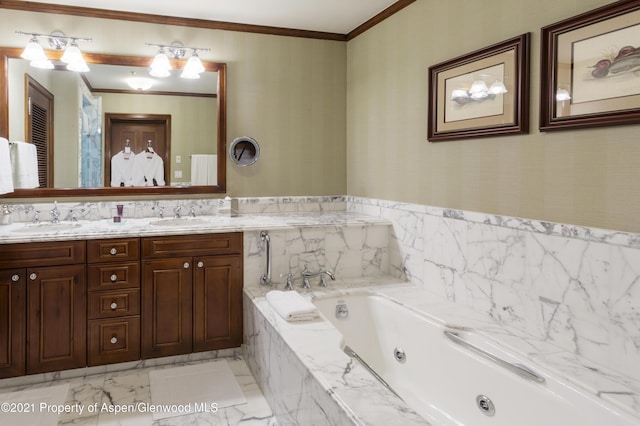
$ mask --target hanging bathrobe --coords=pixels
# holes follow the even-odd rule
[[[135,156],[133,171],[133,186],[165,186],[164,171],[164,164],[162,158],[154,152],[141,152]]]
[[[136,155],[130,152],[128,153],[121,151],[111,157],[111,180],[110,184],[112,187],[129,186],[133,186],[133,180],[134,160]]]

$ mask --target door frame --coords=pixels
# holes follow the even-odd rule
[[[171,178],[170,174],[171,170],[170,166],[171,136],[171,114],[150,114],[128,113],[105,113],[105,135],[104,144],[105,148],[104,181],[104,186],[108,188],[111,177],[111,157],[118,152],[111,152],[111,146],[110,142],[111,138],[112,128],[113,124],[125,124],[129,123],[138,124],[143,123],[164,125],[166,148],[162,158],[164,162],[165,170],[165,178],[166,186],[170,186]]]

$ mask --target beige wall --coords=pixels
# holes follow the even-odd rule
[[[527,0],[420,0],[348,43],[347,162],[347,194],[355,195],[629,231],[640,232],[640,126],[621,126],[598,129],[542,133],[538,130],[539,86],[540,28],[609,3],[601,0],[541,0],[534,2]],[[530,134],[437,143],[427,143],[427,78],[429,66],[519,35],[526,32],[532,32],[531,67]]]
[[[228,83],[227,145],[238,136],[255,137],[261,145],[262,159],[251,167],[239,168],[227,161],[227,188],[230,196],[330,195],[346,193],[346,43],[339,42],[191,28],[37,13],[0,9],[0,46],[21,47],[27,43],[28,37],[15,35],[16,30],[44,33],[62,30],[65,34],[93,38],[91,43],[81,43],[81,48],[88,52],[149,56],[150,60],[156,52],[144,42],[169,44],[178,39],[186,46],[209,47],[212,51],[200,53],[201,59],[228,63]]]

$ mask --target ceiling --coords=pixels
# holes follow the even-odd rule
[[[302,30],[346,34],[394,4],[397,0],[182,0],[178,1],[122,0],[112,0],[98,4],[95,0],[44,0],[45,3],[68,6],[86,7],[125,12],[129,12],[208,20]]]

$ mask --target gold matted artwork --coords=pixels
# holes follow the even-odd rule
[[[635,123],[640,122],[640,2],[636,0],[623,0],[542,28],[541,33],[541,84],[540,127],[542,131]]]
[[[429,91],[428,140],[432,142],[496,135],[524,133],[528,132],[529,72],[529,44],[530,34],[526,33],[514,38],[433,66],[429,68]]]

